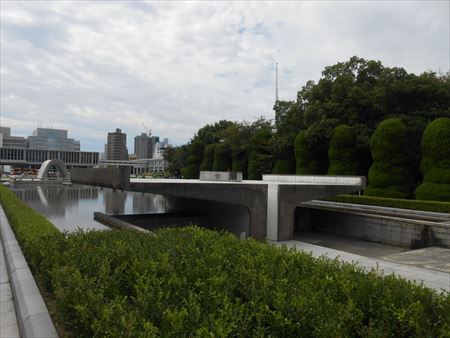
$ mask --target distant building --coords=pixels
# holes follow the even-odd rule
[[[136,153],[137,159],[148,159],[153,158],[154,154],[154,151],[156,143],[159,142],[159,137],[155,136],[148,135],[144,133],[140,133],[142,134],[135,137],[134,150],[135,155]]]
[[[105,160],[128,160],[128,150],[126,146],[126,133],[122,133],[121,129],[117,128],[115,132],[108,133],[107,139],[107,143],[105,146]]]
[[[9,148],[18,148],[23,149],[27,148],[27,141],[24,137],[12,136],[11,135],[11,128],[7,127],[0,127],[0,147]]]
[[[28,136],[28,148],[33,149],[65,151],[80,151],[80,142],[70,138],[68,138],[68,134],[67,130],[47,128],[38,128],[32,132],[32,136]]]
[[[170,145],[168,141],[168,138],[164,138],[162,142],[159,142],[159,138],[158,137],[158,142],[155,143],[153,158],[156,159],[163,159],[164,157],[164,153],[165,151]]]

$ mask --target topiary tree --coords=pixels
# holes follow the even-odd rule
[[[187,159],[187,167],[183,168],[182,171],[183,178],[190,179],[194,179],[199,177],[200,165],[202,163],[204,148],[204,143],[200,140],[196,139],[189,146],[189,155]]]
[[[300,131],[296,137],[294,143],[295,154],[296,166],[296,175],[303,175],[316,174],[320,173],[320,169],[321,165],[316,159],[314,155],[314,150],[312,149],[307,141],[307,135],[306,131]]]
[[[277,160],[275,163],[272,173],[277,175],[288,174],[293,174],[295,171],[295,164],[290,160]]]
[[[370,141],[370,145],[373,161],[368,174],[368,186],[364,193],[364,195],[397,198],[410,198],[414,190],[416,181],[416,172],[410,149],[411,146],[407,128],[403,122],[397,118],[390,118],[381,122],[373,134]]]
[[[222,143],[218,143],[216,147],[214,153],[213,171],[227,171],[231,169],[231,152],[229,148],[226,144]]]
[[[214,152],[217,144],[210,144],[205,147],[203,160],[200,167],[200,170],[205,171],[209,171],[213,170],[214,156]]]
[[[423,182],[416,190],[415,194],[417,199],[425,200],[450,201],[450,119],[443,117],[435,120],[428,125],[424,131],[421,144],[422,156],[420,168],[423,176]]]
[[[358,175],[359,163],[357,149],[357,136],[354,128],[347,125],[341,125],[336,127],[331,137],[328,153],[329,163],[328,175]]]
[[[269,130],[261,129],[253,134],[250,141],[249,157],[248,166],[248,178],[252,180],[260,180],[263,174],[270,173],[272,169],[273,165],[273,155],[270,148],[270,140],[272,136]]]

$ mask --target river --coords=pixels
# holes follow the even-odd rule
[[[110,229],[93,219],[93,212],[98,211],[110,215],[136,214],[153,213],[162,213],[166,211],[166,206],[165,199],[162,195],[146,194],[134,192],[126,192],[105,188],[77,185],[67,186],[59,184],[51,185],[21,184],[10,185],[10,189],[21,199],[31,207],[49,219],[56,227],[62,231],[72,231],[78,228],[89,229]]]

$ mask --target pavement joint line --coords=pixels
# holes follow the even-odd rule
[[[18,327],[18,333],[20,333],[20,337],[29,338],[54,338],[59,337],[51,319],[44,301],[40,293],[33,276],[30,270],[1,205],[0,206],[0,237],[2,244],[2,253],[4,257],[8,274]],[[38,313],[27,313],[31,309],[36,308],[36,304],[43,304],[43,310]],[[32,280],[31,287],[28,283],[28,290],[24,290],[24,280]],[[19,252],[19,255],[10,255],[9,252]],[[17,264],[20,261],[25,261],[24,265]],[[36,295],[36,297],[28,297],[31,295]],[[14,266],[14,271],[11,271]]]

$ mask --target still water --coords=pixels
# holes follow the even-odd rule
[[[93,213],[97,211],[110,215],[136,214],[153,213],[162,213],[166,211],[165,198],[161,195],[147,194],[132,192],[113,191],[112,189],[78,185],[67,186],[59,184],[55,185],[16,184],[10,187],[13,192],[26,203],[34,209],[49,219],[56,227],[62,231],[72,231],[79,227],[85,229],[110,229],[93,219]]]

